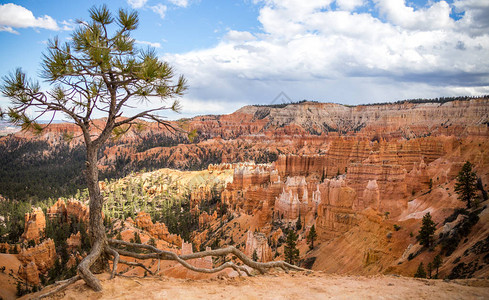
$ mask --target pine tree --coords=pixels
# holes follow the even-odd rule
[[[475,195],[477,181],[477,177],[476,173],[472,171],[472,167],[473,167],[471,163],[467,161],[463,166],[457,177],[457,182],[455,185],[455,190],[459,195],[459,199],[462,201],[467,202],[467,208],[471,208],[471,202]]]
[[[286,240],[286,244],[284,246],[284,253],[286,262],[293,264],[298,260],[299,256],[299,251],[296,247],[296,244],[298,237],[295,232],[291,229],[290,230],[289,228],[288,233]]]
[[[253,261],[258,261],[259,258],[258,257],[256,249],[254,249],[252,256]]]
[[[442,259],[440,255],[439,254],[435,256],[433,262],[433,268],[437,269],[436,270],[436,273],[435,278],[438,278],[439,271],[439,267],[441,267],[442,263]]]
[[[89,199],[89,233],[92,245],[92,250],[79,265],[79,274],[91,288],[101,292],[102,286],[91,270],[100,271],[108,267],[108,260],[99,258],[102,254],[108,252],[107,236],[103,224],[102,212],[104,199],[100,191],[98,161],[101,150],[110,138],[117,138],[129,131],[132,126],[143,120],[156,122],[169,130],[177,130],[172,124],[163,118],[159,113],[165,110],[179,111],[180,107],[178,101],[170,101],[182,95],[186,89],[186,80],[182,75],[176,80],[173,68],[167,63],[160,60],[155,50],[151,48],[144,50],[137,49],[135,39],[130,35],[138,26],[139,19],[136,11],[131,12],[121,9],[114,17],[106,5],[89,9],[90,21],[79,21],[69,40],[63,43],[57,37],[50,41],[41,63],[42,70],[40,74],[43,80],[49,83],[49,90],[43,90],[39,83],[29,79],[20,68],[1,79],[0,90],[3,96],[11,100],[11,106],[6,113],[10,121],[24,129],[40,133],[51,124],[39,125],[38,120],[47,116],[53,120],[60,117],[68,119],[79,128],[86,151],[86,170],[85,175]],[[151,104],[134,110],[134,106],[144,99]],[[102,117],[104,121],[96,124],[94,120]]]
[[[424,216],[422,220],[422,226],[419,231],[417,238],[419,240],[420,244],[424,246],[429,248],[432,244],[434,240],[433,235],[436,229],[435,223],[433,221],[431,217],[430,212],[429,212],[424,215]]]
[[[22,285],[20,281],[18,281],[16,287],[16,295],[19,297],[23,296],[23,290]]]
[[[296,230],[298,231],[302,229],[302,224],[300,218],[301,220],[300,212],[297,220],[296,223]]]
[[[141,244],[141,239],[139,234],[136,230],[134,233],[134,242],[140,244]]]
[[[414,276],[416,278],[426,278],[426,272],[424,268],[423,263],[421,262],[418,267],[417,271]]]
[[[427,266],[428,278],[432,279],[430,278],[432,278],[433,265],[430,261],[430,264],[429,262]]]
[[[314,247],[314,241],[316,240],[317,236],[317,235],[314,224],[311,228],[308,235],[307,236],[307,242],[310,244],[309,247],[312,250]]]

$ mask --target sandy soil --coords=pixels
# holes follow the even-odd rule
[[[4,272],[0,272],[0,299],[16,299],[16,284],[18,276],[17,273],[21,264],[20,262],[14,254],[5,254],[1,253],[0,256],[0,268],[6,267]]]
[[[81,280],[66,290],[55,295],[52,299],[159,299],[306,299],[445,299],[489,299],[489,280],[456,280],[448,282],[441,280],[430,280],[388,276],[375,276],[371,277],[357,276],[342,276],[330,275],[319,272],[309,273],[281,273],[252,277],[193,280],[162,277],[131,278],[121,277],[109,281],[106,273],[100,276],[104,289],[101,293],[92,292]]]

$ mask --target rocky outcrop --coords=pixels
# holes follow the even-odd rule
[[[34,261],[29,261],[31,262],[27,262],[27,264],[21,266],[18,272],[19,276],[25,280],[29,283],[36,286],[40,284],[40,280],[39,276],[40,274],[36,264]]]
[[[79,222],[83,222],[88,223],[89,215],[89,207],[79,201],[71,199],[66,202],[63,199],[59,198],[57,202],[51,207],[47,211],[47,217],[52,218],[60,217],[64,219],[69,221],[72,217]]]
[[[259,232],[255,232],[251,230],[248,230],[247,235],[245,250],[245,254],[252,258],[254,253],[256,252],[259,262],[264,262],[271,261],[273,257],[271,248],[268,244],[265,234]]]
[[[182,241],[181,237],[177,235],[169,233],[167,226],[163,223],[158,223],[160,222],[153,223],[149,214],[145,212],[139,212],[137,216],[135,217],[134,224],[138,227],[145,230],[152,236],[158,239],[160,239],[172,244],[177,245],[181,245]]]
[[[213,266],[212,257],[210,256],[206,256],[208,257],[193,259],[187,260],[188,263],[196,267],[201,268],[211,269]],[[181,255],[185,255],[192,254],[193,250],[192,243],[186,243],[186,242],[182,240],[181,249]],[[206,251],[208,251],[212,249],[210,247],[206,247]]]
[[[0,243],[0,253],[19,253],[21,249],[21,246],[18,244],[12,244],[4,243]]]
[[[25,241],[34,241],[38,244],[46,227],[46,221],[45,216],[41,208],[35,208],[32,213],[25,213],[25,223],[24,232],[21,238]]]
[[[23,265],[19,273],[31,283],[35,285],[39,284],[39,273],[46,273],[54,264],[56,259],[57,259],[54,241],[52,239],[48,239],[40,244],[33,247],[22,250],[18,256],[19,262],[20,260]]]
[[[204,228],[206,224],[209,224],[216,220],[217,220],[217,211],[213,211],[215,212],[211,215],[204,211],[203,213],[199,215],[199,228]]]
[[[75,234],[71,234],[69,238],[66,241],[66,245],[69,251],[72,251],[77,249],[81,247],[81,235],[79,231]]]
[[[357,195],[355,190],[348,186],[344,177],[340,177],[339,179],[326,179],[323,183],[319,185],[319,189],[321,192],[321,201],[318,206],[317,215],[318,215],[317,222],[318,232],[321,237],[328,239],[345,232],[357,224],[357,220],[356,215],[358,211],[353,208]]]

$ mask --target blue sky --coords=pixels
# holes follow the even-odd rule
[[[422,1],[386,0],[249,0],[223,1],[189,0],[130,0],[105,2],[113,12],[120,8],[138,10],[141,24],[133,35],[143,48],[149,44],[155,47],[161,58],[168,61],[188,78],[190,87],[187,94],[181,99],[183,106],[182,114],[173,118],[212,113],[229,113],[246,104],[268,104],[282,91],[293,100],[303,99],[348,104],[357,104],[415,98],[430,98],[445,96],[489,94],[489,0]],[[89,7],[101,4],[97,1],[0,1],[0,75],[4,75],[20,66],[32,77],[37,77],[42,53],[48,39],[59,36],[61,40],[68,38],[76,18],[87,19]],[[0,107],[6,107],[9,101],[0,97]]]

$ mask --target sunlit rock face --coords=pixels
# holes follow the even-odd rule
[[[181,237],[177,235],[169,233],[167,226],[163,223],[158,222],[154,223],[152,222],[151,217],[148,213],[144,212],[139,212],[134,221],[135,225],[140,228],[146,231],[155,238],[160,239],[172,244],[177,245],[181,245],[182,241]]]
[[[25,213],[25,223],[24,232],[21,238],[26,241],[33,241],[38,244],[46,227],[46,221],[45,216],[41,208],[35,208],[32,213]]]
[[[254,253],[256,253],[259,262],[264,262],[271,261],[273,257],[271,248],[268,244],[265,234],[259,232],[255,232],[250,229],[247,234],[245,254],[252,258]]]
[[[20,276],[24,278],[32,284],[37,285],[40,283],[39,274],[43,273],[44,274],[51,268],[52,268],[57,258],[56,253],[54,241],[52,239],[48,239],[36,246],[24,249],[19,253],[18,258],[22,265],[21,269],[19,271]]]

